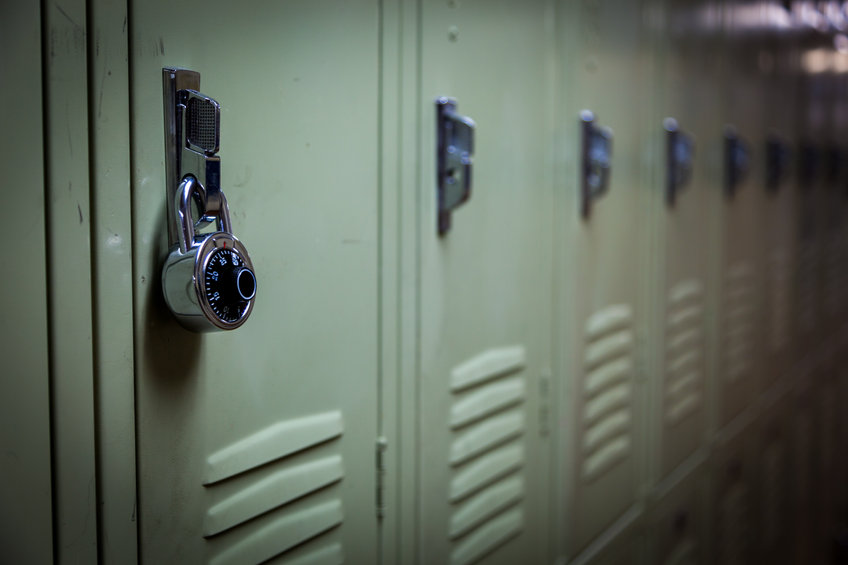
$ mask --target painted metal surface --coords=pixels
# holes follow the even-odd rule
[[[0,10],[0,46],[5,54],[0,71],[4,85],[16,85],[0,89],[0,126],[7,134],[0,141],[0,167],[4,172],[4,204],[0,210],[0,221],[13,237],[13,269],[4,269],[0,282],[0,293],[9,300],[0,325],[0,356],[3,360],[3,375],[0,379],[0,537],[4,558],[12,562],[49,563],[53,560],[53,519],[51,481],[51,439],[50,428],[47,282],[42,98],[40,8],[36,3],[3,4]]]
[[[546,518],[547,453],[537,417],[540,375],[547,368],[550,351],[550,312],[545,302],[551,291],[550,239],[551,219],[551,133],[548,65],[552,52],[551,2],[426,2],[421,5],[420,72],[417,143],[419,174],[417,179],[420,258],[418,413],[418,562],[495,563],[548,560]],[[476,122],[471,199],[452,212],[451,229],[440,237],[436,222],[436,98],[443,96],[455,98],[458,110]]]
[[[146,562],[258,562],[273,558],[375,562],[377,558],[374,445],[377,434],[377,208],[378,24],[376,2],[268,4],[249,10],[226,2],[134,4],[129,14],[132,105],[134,264],[140,556]],[[227,193],[234,231],[251,244],[251,256],[262,288],[249,322],[238,330],[218,335],[193,335],[180,328],[163,307],[158,281],[167,242],[162,133],[161,68],[180,65],[201,72],[203,91],[221,103],[222,189]]]
[[[649,343],[653,376],[650,435],[652,439],[651,472],[653,482],[662,479],[699,448],[706,436],[710,403],[711,370],[710,349],[715,343],[713,320],[716,290],[711,274],[717,267],[717,254],[723,240],[716,221],[723,192],[721,184],[720,149],[723,80],[720,58],[715,56],[723,38],[718,16],[703,17],[717,10],[716,3],[693,1],[665,4],[665,24],[658,35],[659,62],[655,116],[673,116],[681,130],[692,135],[694,143],[694,164],[690,181],[672,203],[660,198],[659,189],[668,182],[666,169],[659,158],[654,166],[654,178],[650,210],[656,227],[657,279],[653,301],[655,332]],[[664,135],[657,123],[652,123],[651,136]]]
[[[557,554],[573,558],[637,502],[644,475],[644,341],[646,337],[647,309],[644,294],[651,270],[638,267],[649,258],[649,225],[646,220],[647,170],[643,165],[661,154],[644,134],[651,125],[650,112],[632,112],[633,107],[650,107],[646,80],[653,72],[648,30],[637,24],[646,5],[637,1],[614,7],[599,1],[557,3],[557,120],[555,261],[557,266],[556,352],[557,356],[558,417],[558,528],[566,534],[558,538]],[[612,129],[612,157],[607,191],[593,202],[589,216],[582,216],[579,200],[581,169],[578,121],[581,110],[591,110],[598,124]]]
[[[26,12],[30,28],[15,25],[7,40],[17,46],[43,29],[43,73],[29,77],[24,103],[44,123],[25,132],[44,154],[6,147],[2,158],[32,165],[11,180],[41,189],[12,194],[6,225],[35,229],[26,281],[6,277],[2,284],[24,297],[11,318],[32,307],[30,325],[5,333],[16,366],[41,378],[2,384],[21,398],[8,418],[34,417],[22,443],[34,459],[22,467],[0,466],[40,496],[21,512],[47,561],[339,563],[343,562],[590,563],[749,561],[763,555],[815,559],[846,490],[838,481],[844,469],[844,349],[845,205],[836,150],[844,121],[845,62],[827,32],[814,31],[783,3],[743,1],[538,2],[412,1],[262,4],[249,10],[224,3],[121,3],[62,1]],[[249,242],[263,290],[249,323],[230,335],[202,336],[187,334],[167,314],[157,283],[166,246],[160,69],[176,64],[201,71],[204,91],[222,103],[223,184],[232,205],[234,229]],[[462,114],[476,120],[472,190],[443,236],[437,230],[435,99],[454,96]],[[581,215],[581,109],[610,131],[609,182]],[[696,141],[692,178],[668,206],[663,118],[670,116]],[[730,196],[725,190],[722,134],[727,123],[751,146],[750,170]],[[797,162],[778,191],[769,185],[764,141],[775,134],[797,148]],[[692,483],[702,467],[710,486],[708,504],[700,506]],[[696,526],[679,527],[681,508]],[[52,439],[45,412],[52,396]]]

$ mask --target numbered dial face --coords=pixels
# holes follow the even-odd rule
[[[213,312],[224,322],[233,323],[239,320],[245,313],[256,291],[256,280],[252,271],[247,267],[243,258],[238,252],[228,248],[216,248],[212,252],[203,272],[206,299]]]

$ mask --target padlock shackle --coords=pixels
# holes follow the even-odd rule
[[[205,210],[206,204],[206,191],[199,181],[193,175],[187,175],[182,181],[176,193],[175,212],[175,218],[179,240],[180,253],[187,253],[190,248],[198,244],[195,240],[195,221],[191,213],[191,201],[196,192]],[[218,192],[221,204],[217,214],[217,225],[218,231],[232,234],[231,226],[227,202],[223,192]]]

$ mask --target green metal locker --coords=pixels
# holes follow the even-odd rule
[[[717,426],[724,426],[752,404],[761,387],[763,342],[762,333],[756,329],[764,325],[764,298],[759,291],[763,287],[765,262],[762,257],[763,209],[766,197],[764,186],[764,163],[762,141],[765,137],[761,62],[759,57],[762,16],[756,11],[756,2],[728,2],[724,12],[725,38],[723,53],[726,63],[725,111],[721,114],[727,120],[723,143],[722,173],[725,196],[721,215],[723,244],[720,267],[716,273],[719,278],[719,328],[717,392]]]
[[[417,560],[422,563],[490,563],[543,562],[549,560],[548,425],[540,418],[550,375],[552,178],[550,174],[553,132],[550,66],[553,46],[552,3],[545,1],[517,3],[464,1],[420,4],[419,82],[412,111],[417,114],[417,235],[420,255],[419,264],[417,409]],[[471,180],[469,200],[451,212],[450,227],[440,224],[437,165],[440,128],[436,100],[445,96],[455,100],[454,120],[473,119],[473,142],[456,147],[473,152],[469,171],[460,173]]]
[[[378,432],[378,131],[378,14],[376,2],[267,4],[250,9],[228,2],[146,3],[133,4],[129,15],[130,43],[136,377],[140,554],[146,562],[258,562],[277,557],[287,562],[375,562],[378,558],[375,454]],[[243,327],[228,333],[194,334],[177,324],[160,297],[160,270],[167,247],[163,133],[162,68],[177,65],[201,72],[200,90],[221,103],[221,186],[228,198],[234,231],[250,251],[257,277],[256,307]]]
[[[636,505],[643,485],[646,445],[644,351],[648,318],[645,294],[648,233],[646,218],[648,169],[645,165],[658,157],[657,148],[645,142],[650,113],[636,110],[650,105],[648,77],[652,76],[649,37],[642,24],[643,2],[631,2],[613,6],[604,2],[560,2],[557,6],[557,107],[555,260],[556,264],[556,339],[559,437],[556,476],[559,491],[557,528],[562,534],[556,550],[561,557],[574,558],[617,520],[629,521],[639,514]],[[611,136],[611,150],[603,145]]]
[[[654,163],[655,174],[652,189],[658,276],[652,301],[656,327],[650,338],[652,393],[650,435],[655,452],[651,454],[652,481],[660,480],[694,453],[705,441],[710,407],[709,396],[714,368],[709,357],[716,340],[714,330],[715,284],[711,277],[717,266],[716,258],[723,240],[716,222],[722,198],[720,154],[721,123],[714,118],[722,113],[721,95],[724,85],[720,59],[714,55],[720,48],[722,36],[719,17],[699,18],[699,14],[718,12],[718,6],[708,1],[666,4],[658,73],[656,115],[651,133],[664,150]],[[691,143],[688,172],[685,155],[687,137]],[[672,161],[673,152],[685,151],[679,162]],[[674,119],[664,127],[659,121],[664,117]]]
[[[695,465],[688,464],[681,467],[664,482],[650,503],[649,518],[649,563],[668,565],[693,565],[706,563],[706,555],[710,545],[709,540],[705,537],[706,529],[706,494],[705,489],[706,469],[702,461],[697,461]]]

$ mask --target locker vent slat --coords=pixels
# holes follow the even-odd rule
[[[769,279],[770,283],[769,296],[770,304],[768,310],[770,319],[769,328],[769,339],[771,352],[779,352],[788,345],[791,338],[790,334],[791,316],[790,308],[791,298],[791,285],[789,257],[785,249],[780,248],[773,251],[769,259]]]
[[[312,551],[302,556],[290,559],[285,557],[270,560],[267,565],[340,565],[345,562],[341,544],[335,543],[325,547]]]
[[[341,435],[343,428],[342,416],[340,412],[334,411],[297,419],[278,422],[214,453],[208,457],[203,485],[208,485],[233,476],[274,460],[308,448]]]
[[[275,521],[230,546],[212,559],[210,565],[223,565],[251,563],[260,563],[278,555],[341,524],[343,519],[342,504],[338,499],[305,509]]]
[[[679,282],[670,290],[667,303],[666,340],[666,368],[665,375],[664,412],[667,425],[674,426],[694,413],[701,407],[703,400],[703,377],[702,368],[704,343],[702,330],[704,321],[703,285],[695,279]]]
[[[272,558],[283,557],[294,548],[299,548],[292,557],[304,563],[338,563],[342,561],[342,548],[333,538],[324,536],[342,524],[343,510],[338,486],[344,478],[344,462],[339,450],[341,438],[344,431],[341,412],[333,411],[276,423],[218,451],[208,458],[205,486],[209,494],[210,503],[203,522],[203,534],[209,541],[213,564],[244,563],[260,563]],[[309,540],[320,537],[324,543]]]
[[[581,474],[584,480],[591,481],[607,472],[629,456],[632,447],[633,351],[635,337],[633,331],[633,313],[630,305],[614,304],[595,312],[588,318],[584,327],[585,348],[584,353],[584,373],[582,381],[583,400],[581,414],[582,429],[580,442],[582,454]]]
[[[489,349],[456,366],[451,372],[449,385],[452,396],[448,425],[452,437],[446,461],[450,470],[449,490],[446,494],[450,508],[446,534],[451,541],[451,563],[472,563],[489,554],[520,533],[525,521],[521,508],[525,493],[524,469],[526,456],[525,437],[526,416],[525,412],[526,378],[523,371],[527,362],[524,346],[514,345]]]
[[[467,565],[477,562],[521,532],[524,522],[523,512],[520,508],[516,508],[495,518],[473,532],[469,537],[458,544],[451,554],[451,565]]]
[[[727,272],[725,282],[724,313],[724,375],[728,381],[735,382],[748,376],[753,367],[752,359],[755,349],[755,337],[757,330],[755,323],[758,295],[755,284],[755,274],[753,268],[745,262],[740,262],[733,265]]]

